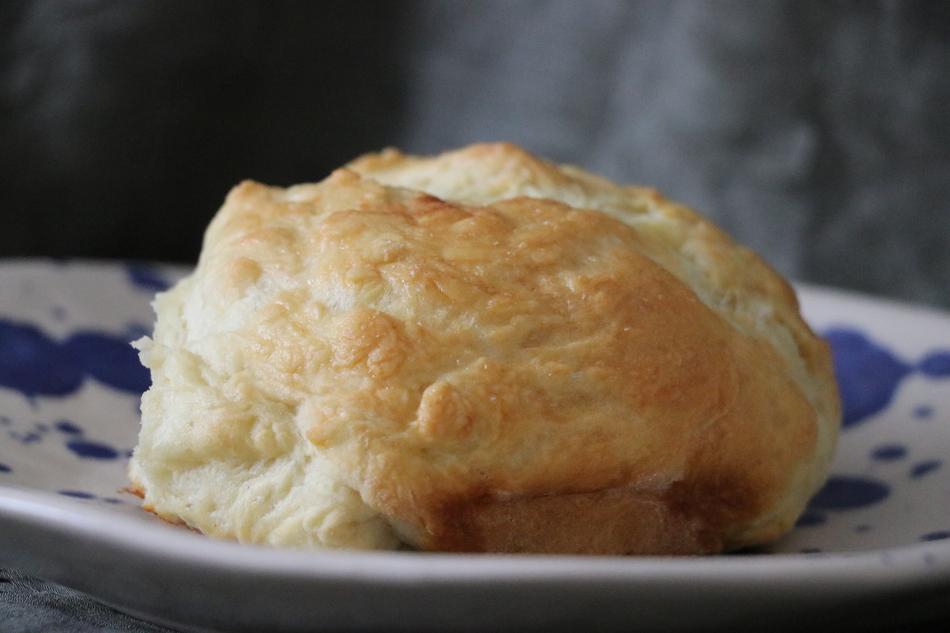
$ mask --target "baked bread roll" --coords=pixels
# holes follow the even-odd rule
[[[481,144],[433,157],[411,157],[392,150],[359,158],[321,182],[282,189],[245,181],[234,189],[208,228],[196,272],[157,298],[154,337],[136,343],[154,382],[143,398],[141,432],[129,474],[147,509],[212,536],[273,545],[344,548],[413,548],[448,551],[619,554],[701,554],[764,543],[786,533],[826,476],[839,428],[839,403],[828,349],[801,320],[794,291],[760,259],[691,211],[646,188],[619,186],[573,167],[553,165],[509,144]]]

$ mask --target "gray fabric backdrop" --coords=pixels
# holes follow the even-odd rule
[[[194,260],[203,227],[230,186],[246,176],[279,184],[318,179],[353,155],[389,144],[425,153],[480,140],[509,139],[557,160],[574,162],[623,181],[651,184],[700,210],[764,254],[779,270],[799,278],[950,307],[950,3],[941,1],[551,1],[330,3],[41,1],[5,3],[0,10],[0,136],[0,208],[5,213],[0,255],[44,254]]]

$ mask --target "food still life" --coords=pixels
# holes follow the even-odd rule
[[[76,561],[83,549],[52,552],[49,539],[90,543],[88,550],[124,566],[144,534],[149,545],[138,555],[164,557],[157,568],[178,578],[191,565],[253,585],[264,577],[324,596],[327,581],[346,587],[353,565],[365,564],[384,583],[391,564],[426,575],[447,591],[472,573],[488,580],[540,563],[546,577],[588,584],[616,563],[631,592],[698,569],[762,593],[756,573],[802,588],[797,574],[817,575],[854,602],[876,594],[852,589],[848,578],[873,576],[885,595],[901,580],[894,568],[926,587],[945,579],[950,515],[944,503],[950,435],[942,423],[950,406],[950,317],[935,311],[807,285],[792,288],[757,257],[696,214],[647,188],[620,186],[572,167],[556,165],[509,144],[481,144],[431,157],[412,157],[390,150],[361,157],[319,183],[280,189],[246,181],[233,190],[209,228],[197,269],[146,263],[22,260],[0,265],[0,517],[18,538],[20,562],[146,617],[170,618],[149,591],[134,595],[70,565],[47,571],[50,560]],[[197,613],[181,599],[169,620],[238,617]],[[510,569],[496,554],[549,554]],[[655,602],[661,616],[692,594],[674,592]],[[331,603],[311,607],[345,627],[351,625]],[[461,554],[448,571],[425,551]],[[286,558],[284,549],[310,550],[314,559]],[[270,621],[272,607],[252,613]],[[562,555],[598,555],[579,562]]]
[[[482,348],[472,355],[464,346],[474,347],[470,339],[457,342],[472,325],[456,326],[457,330],[411,357],[414,352],[399,348],[433,335],[430,331],[407,332],[405,322],[396,322],[373,308],[384,304],[393,312],[411,313],[417,327],[421,316],[435,314],[442,318],[436,329],[443,334],[453,326],[452,322],[469,316],[461,309],[447,319],[443,315],[450,306],[459,306],[463,301],[483,300],[478,310],[497,310],[501,316],[488,315],[503,327],[517,331],[495,330],[496,344],[511,348],[520,343],[529,350],[527,365],[548,352],[551,358],[563,358],[573,344],[571,339],[550,351],[539,346],[557,327],[565,327],[554,318],[555,325],[537,327],[554,302],[527,306],[538,313],[522,326],[509,325],[510,315],[525,305],[496,307],[497,296],[515,295],[521,288],[493,288],[482,297],[464,296],[475,292],[457,276],[469,259],[479,258],[476,270],[485,278],[503,273],[503,282],[525,284],[513,271],[518,265],[533,272],[539,268],[534,259],[551,258],[557,276],[569,268],[571,252],[541,252],[540,258],[529,250],[529,265],[517,261],[511,253],[525,247],[526,238],[544,242],[556,239],[576,245],[593,258],[591,245],[629,227],[609,217],[628,215],[631,239],[651,236],[658,244],[633,244],[662,263],[664,256],[676,274],[662,281],[675,289],[684,278],[695,282],[697,272],[675,268],[683,255],[664,241],[670,239],[663,231],[709,231],[711,244],[688,245],[694,249],[733,248],[729,256],[745,257],[734,269],[703,270],[702,283],[719,273],[721,276],[749,272],[746,277],[727,277],[720,287],[702,288],[708,294],[720,293],[714,300],[736,302],[736,292],[755,287],[757,274],[773,285],[772,292],[785,292],[784,284],[755,257],[682,208],[666,202],[653,191],[625,189],[574,168],[560,168],[510,145],[479,145],[431,158],[407,157],[392,150],[356,161],[319,185],[302,185],[285,191],[247,183],[234,192],[208,232],[206,251],[197,273],[161,296],[157,305],[160,315],[155,341],[141,336],[152,333],[147,313],[142,313],[152,291],[168,291],[179,272],[162,275],[159,268],[131,264],[114,290],[131,290],[117,307],[137,303],[135,319],[128,318],[119,330],[67,329],[73,312],[60,304],[46,307],[52,327],[40,327],[34,321],[5,318],[2,331],[4,348],[18,351],[16,356],[3,359],[5,366],[0,374],[5,400],[11,403],[0,420],[13,442],[4,445],[27,454],[56,447],[83,465],[116,465],[132,457],[133,442],[127,424],[124,442],[107,441],[102,432],[114,431],[107,422],[92,428],[69,407],[61,407],[87,391],[97,393],[97,399],[124,397],[133,401],[151,384],[147,370],[141,367],[128,343],[133,340],[151,361],[154,380],[156,373],[164,382],[157,382],[145,400],[145,428],[139,442],[143,453],[132,460],[132,486],[139,494],[145,494],[145,507],[172,522],[184,523],[202,532],[248,542],[291,546],[398,549],[403,542],[423,549],[456,549],[458,551],[564,551],[565,553],[696,553],[763,544],[790,529],[797,520],[796,535],[829,531],[837,521],[871,512],[891,501],[891,486],[887,481],[854,473],[834,473],[825,483],[826,469],[837,432],[837,401],[828,375],[830,356],[824,357],[821,344],[806,338],[809,334],[803,324],[796,333],[816,358],[813,380],[824,380],[817,388],[825,391],[811,399],[818,404],[799,415],[813,427],[793,430],[813,443],[793,457],[786,467],[805,483],[797,482],[798,490],[780,490],[782,514],[769,507],[765,517],[746,518],[755,528],[728,526],[738,540],[731,543],[723,534],[708,534],[709,526],[679,525],[666,507],[655,514],[632,512],[647,519],[630,520],[625,514],[645,508],[655,510],[661,499],[626,483],[628,495],[638,500],[629,508],[604,500],[624,488],[615,484],[618,465],[608,465],[609,475],[587,474],[612,483],[602,485],[592,497],[566,487],[564,505],[557,505],[558,494],[527,477],[525,486],[542,486],[529,503],[512,503],[528,493],[518,492],[513,485],[524,466],[508,455],[504,456],[514,467],[497,475],[509,484],[505,489],[486,489],[486,480],[466,481],[466,469],[476,467],[481,474],[489,469],[496,456],[472,458],[474,466],[463,463],[473,453],[472,443],[485,442],[480,419],[495,416],[494,424],[529,426],[533,442],[586,416],[592,417],[598,434],[611,434],[595,424],[614,424],[609,417],[606,423],[582,407],[541,429],[531,428],[527,419],[544,417],[539,411],[517,410],[509,421],[496,410],[479,410],[471,402],[481,395],[488,402],[509,397],[508,406],[518,406],[517,396],[491,391],[492,386],[511,386],[522,368],[490,366]],[[887,409],[904,383],[943,387],[942,379],[950,376],[950,354],[944,348],[924,349],[916,358],[905,358],[889,349],[886,341],[878,341],[865,330],[844,323],[829,325],[822,333],[834,355],[842,398],[844,433],[860,430],[864,423]],[[302,356],[289,353],[307,346],[308,328],[338,339],[328,344],[321,339],[313,345],[325,348],[309,352],[330,368],[326,376],[309,377],[313,382],[323,380],[317,392],[338,394],[354,372],[358,377],[353,394],[318,406],[312,399],[295,409],[307,408],[308,420],[293,419],[277,400],[263,397],[262,388],[253,384],[235,384],[242,373],[234,367],[212,368],[186,365],[195,362],[195,353],[178,352],[170,341],[196,339],[208,345],[235,345],[257,331],[262,340],[252,340],[242,349],[221,352],[212,346],[225,363],[249,363],[248,350],[261,348],[271,336],[264,362],[264,379],[252,374],[249,380],[267,381],[266,372],[280,371],[265,359],[292,364],[291,371],[279,374],[271,390],[300,385],[289,385],[299,377]],[[409,401],[402,424],[420,437],[407,440],[407,447],[378,449],[381,455],[348,455],[314,465],[306,457],[287,457],[300,449],[300,441],[309,452],[316,446],[331,446],[327,437],[344,433],[340,428],[321,428],[319,424],[330,425],[318,407],[334,407],[342,426],[358,426],[340,407],[364,406],[356,411],[365,415],[366,403],[360,401],[368,389],[366,380],[381,379],[370,387],[385,391],[400,380],[409,380],[413,387],[397,396]],[[462,515],[458,505],[468,503],[483,515],[469,515],[468,522],[485,522],[481,529],[494,529],[493,520],[510,528],[524,513],[525,535],[498,533],[486,537],[486,545],[467,534],[467,542],[448,533],[450,520],[437,514],[447,501],[440,498],[434,507],[403,511],[402,515],[381,517],[380,503],[396,494],[400,485],[409,490],[409,496],[422,496],[413,486],[434,485],[447,472],[463,481],[451,481],[445,495],[457,494],[457,490],[478,489],[477,499],[455,501],[455,528]],[[905,466],[907,483],[924,486],[940,477],[942,462],[937,451],[913,452],[900,437],[867,448],[867,464],[860,471]],[[610,262],[619,270],[597,271],[603,285],[614,281],[613,296],[606,300],[599,294],[594,299],[602,302],[589,317],[572,304],[567,327],[576,329],[578,319],[590,318],[590,331],[614,317],[622,318],[634,295],[624,295],[615,278],[625,283],[633,275],[623,265]],[[699,450],[682,444],[690,441],[686,429],[675,427],[668,419],[654,424],[674,427],[670,431],[674,438],[654,440],[672,453],[660,453],[652,469],[638,475],[657,489],[670,486],[673,471],[684,468],[677,463],[676,451]],[[564,462],[543,462],[549,458],[542,448],[528,458],[542,462],[534,467],[539,473],[565,468],[556,486],[577,485],[580,470],[587,465],[569,454],[571,444],[553,445]],[[570,516],[567,507],[580,514],[586,509],[600,518],[596,529],[603,530],[610,520],[625,522],[623,531],[633,541],[599,542],[592,532],[565,536],[576,528],[573,521],[589,527],[583,516]],[[54,492],[80,499],[97,499],[102,503],[127,506],[132,500],[118,492],[124,480],[115,478],[111,492],[97,484],[95,491],[60,485]],[[394,480],[396,488],[357,492],[360,488],[340,474],[342,466],[359,460],[384,462],[384,472],[372,472],[365,463],[354,468],[364,478],[370,481]],[[70,277],[90,266],[67,263],[7,265],[6,275],[37,268],[44,276]],[[569,199],[572,195],[583,209],[601,204],[604,227],[585,242],[577,236],[584,224],[596,224],[557,198]],[[312,248],[315,261],[287,288],[288,262],[278,256],[292,250],[298,258],[301,248]],[[518,219],[540,217],[541,227],[566,218],[577,224],[568,224],[566,233],[532,231],[532,225],[512,237]],[[925,430],[928,421],[940,415],[933,404],[924,399],[911,405],[905,416]],[[422,359],[445,351],[446,361],[436,360],[429,375],[387,382],[403,366],[417,373]],[[252,284],[267,285],[268,279],[259,264],[244,255],[254,251],[274,275],[268,297],[240,298]],[[446,459],[460,462],[427,472],[425,460],[412,460],[420,451],[433,461],[430,451],[442,448],[448,451]],[[210,310],[202,333],[182,332],[189,311]],[[938,523],[921,526],[910,539],[936,540],[944,537],[948,526]],[[764,427],[769,417],[782,414],[781,406],[769,400],[749,428]],[[22,458],[12,455],[2,463],[6,481],[16,482]],[[386,289],[399,285],[393,282],[395,276],[405,289],[418,279],[419,286],[403,297],[385,297]],[[285,226],[316,214],[319,219],[313,226],[300,225],[299,235],[289,237]],[[661,318],[647,335],[651,342],[677,325]],[[554,388],[528,384],[530,398],[539,398],[545,389],[563,391],[568,383],[554,383]],[[873,543],[869,522],[854,521],[850,529]],[[524,451],[523,446],[508,447],[493,428],[488,438],[489,446]],[[232,382],[216,386],[214,391],[206,385],[214,368]],[[389,441],[378,429],[360,430],[367,436],[375,431],[379,438],[356,437],[356,444]],[[274,505],[278,489],[283,491],[283,509],[270,508],[266,520],[261,518],[263,503]],[[766,434],[785,450],[791,441],[773,429]],[[436,236],[435,250],[404,245]],[[306,290],[311,305],[292,306],[287,303]],[[664,359],[680,366],[704,362],[696,357]],[[225,507],[202,514],[184,510],[217,503]],[[549,280],[542,273],[530,280],[530,294]],[[622,343],[616,336],[592,352],[595,355]],[[722,265],[720,260],[693,259],[692,267]],[[625,442],[609,439],[622,445],[635,445],[624,429],[613,429]],[[715,371],[735,381],[734,367],[715,366]],[[233,394],[221,395],[226,388],[239,393],[236,410],[227,410]],[[201,376],[197,384],[177,389],[171,383]],[[568,517],[545,535],[538,525]],[[329,301],[345,304],[336,315],[321,315],[319,311],[330,312]],[[621,377],[635,376],[639,366],[620,366]],[[479,231],[487,232],[490,244],[479,253]],[[575,374],[577,369],[552,365],[544,370]],[[267,464],[287,459],[293,463],[272,467],[284,471],[266,472]],[[569,439],[582,446],[578,450],[590,445],[590,439],[583,435]],[[154,488],[143,483],[158,472],[171,479],[155,480]],[[708,332],[702,332],[702,347],[711,347],[715,341]],[[302,313],[314,320],[289,321],[288,313]],[[650,435],[648,421],[634,429],[639,436]],[[468,354],[470,366],[458,372],[459,357]],[[5,287],[23,292],[34,284],[5,284]],[[567,401],[552,400],[550,407],[563,410],[570,406]],[[735,394],[715,394],[734,408]],[[582,304],[585,296],[576,293],[563,302]],[[348,235],[359,235],[364,243],[349,244],[344,241]],[[441,532],[425,532],[425,526],[442,523]],[[288,240],[312,240],[307,246],[287,245]],[[599,377],[598,382],[616,388],[611,376]],[[476,385],[471,392],[459,393],[468,379]],[[423,231],[401,236],[393,235],[423,225]],[[670,379],[670,386],[683,392],[689,387]],[[691,296],[703,318],[709,310]],[[564,285],[591,280],[578,274]],[[175,470],[175,458],[193,462]],[[635,464],[650,460],[634,450]],[[355,199],[365,214],[349,211]],[[509,248],[503,257],[492,257],[491,251]],[[784,320],[798,316],[785,305]],[[657,404],[662,419],[664,406],[677,406],[679,402]],[[336,239],[341,253],[327,253]],[[249,326],[244,332],[234,325],[244,319]],[[658,470],[656,463],[673,464],[669,470]],[[215,472],[229,467],[246,474]],[[776,480],[790,489],[793,478]],[[770,355],[771,364],[791,364]],[[261,418],[272,424],[260,429],[256,422]],[[604,458],[611,450],[598,447],[597,453]],[[275,341],[284,341],[287,347],[274,350]],[[377,495],[375,508],[364,499]],[[457,242],[445,229],[459,231]],[[371,225],[381,215],[382,229]],[[596,393],[599,406],[608,396]],[[713,387],[720,390],[736,389],[735,385]],[[445,253],[456,257],[454,269]],[[537,503],[556,504],[550,511]],[[322,277],[326,287],[313,289]],[[222,332],[214,332],[216,326],[228,323]],[[703,471],[699,479],[717,477]],[[394,271],[388,280],[379,271]],[[217,464],[215,450],[225,453]],[[609,511],[594,506],[599,502],[610,507]],[[38,417],[34,412],[50,409],[49,413]],[[239,313],[241,300],[250,307]],[[703,379],[694,371],[686,378]],[[393,307],[400,298],[407,306]],[[666,534],[646,523],[662,526]],[[811,498],[809,509],[803,511],[804,503]],[[694,501],[708,512],[703,500]],[[499,237],[510,242],[499,247]],[[354,273],[367,277],[353,281]],[[781,301],[790,302],[787,295],[778,296]],[[346,252],[359,251],[346,260]],[[498,270],[483,272],[491,264]],[[270,311],[262,321],[258,313]],[[376,401],[369,407],[385,407]],[[727,451],[717,445],[716,454]],[[579,453],[591,461],[591,453]],[[495,507],[487,499],[495,495]],[[768,453],[766,462],[777,460]],[[196,425],[209,427],[190,431]],[[59,407],[63,415],[52,414]]]

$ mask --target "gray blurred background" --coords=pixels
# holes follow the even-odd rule
[[[280,185],[316,180],[360,153],[392,144],[412,152],[433,152],[480,140],[510,140],[558,161],[572,162],[622,181],[652,185],[706,214],[793,278],[950,307],[950,1],[656,1],[322,2],[306,3],[41,0],[0,4],[0,256],[43,255],[194,261],[202,231],[230,186],[246,177]]]

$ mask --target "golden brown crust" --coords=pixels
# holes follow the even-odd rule
[[[407,157],[392,150],[360,159],[319,184],[281,190],[245,182],[234,190],[209,229],[197,273],[176,310],[187,331],[155,342],[170,348],[180,344],[203,363],[202,380],[226,380],[211,401],[238,407],[247,394],[287,409],[289,423],[359,496],[415,546],[438,550],[673,554],[704,553],[763,542],[787,530],[826,474],[839,419],[828,350],[801,321],[792,289],[757,257],[696,215],[644,188],[620,187],[574,168],[553,166],[509,145],[481,145],[430,159]],[[187,458],[276,461],[295,445],[286,432],[231,413],[189,424]]]
[[[710,553],[720,551],[723,545],[718,533],[679,511],[676,505],[660,496],[645,495],[629,489],[609,489],[592,492],[529,497],[500,501],[471,502],[460,506],[451,518],[450,527],[425,544],[428,548],[442,551],[568,554],[660,554],[665,555]]]

